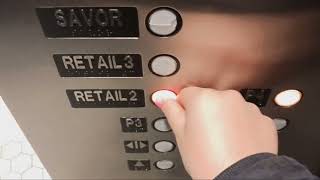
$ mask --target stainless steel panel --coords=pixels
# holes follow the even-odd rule
[[[20,0],[1,0],[0,8],[0,94],[4,99],[53,178],[110,179],[184,179],[188,177],[181,163],[178,151],[162,154],[151,149],[149,154],[125,154],[123,140],[148,140],[150,144],[162,140],[174,141],[173,133],[162,133],[152,129],[152,121],[164,115],[148,101],[151,93],[158,89],[171,89],[179,91],[183,87],[194,85],[219,89],[272,88],[271,97],[266,107],[261,109],[264,113],[274,118],[278,117],[290,119],[290,126],[280,133],[280,153],[295,157],[310,167],[313,172],[320,173],[320,144],[318,102],[320,98],[320,70],[319,51],[320,13],[317,5],[300,5],[296,2],[284,1],[278,4],[275,0],[251,4],[248,0],[240,4],[236,1],[202,1],[162,0],[148,1],[138,0],[134,1],[124,0],[74,0],[70,1],[56,0],[40,0],[36,1]],[[35,12],[36,7],[58,7],[67,6],[137,7],[140,21],[140,39],[47,39],[44,35]],[[131,54],[140,53],[143,59],[144,77],[134,79],[118,78],[60,78],[52,54],[64,54],[79,54],[94,53]],[[66,89],[97,89],[144,89],[146,93],[146,108],[112,109],[72,109],[65,93]],[[145,18],[152,9],[161,6],[171,7],[179,11],[183,19],[183,29],[175,36],[168,38],[160,38],[150,34],[145,26]],[[149,59],[159,54],[169,54],[178,58],[181,64],[181,70],[173,76],[160,78],[152,74],[148,68]],[[152,163],[164,159],[173,160],[177,164],[172,170],[161,171],[152,166],[151,171],[128,171],[127,159],[150,159]],[[302,90],[305,96],[300,104],[292,108],[279,108],[271,100],[279,91],[292,88]],[[121,133],[120,117],[146,117],[148,121],[148,133]]]

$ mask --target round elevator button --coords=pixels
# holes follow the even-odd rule
[[[173,143],[169,141],[158,141],[160,142],[156,142],[154,145],[154,148],[157,152],[164,153],[173,151],[175,148],[175,147],[174,143]]]
[[[161,55],[154,57],[149,63],[149,68],[152,73],[159,76],[165,77],[170,76],[176,73],[180,68],[180,64],[178,60],[174,56],[168,55]]]
[[[181,29],[182,25],[182,19],[179,13],[175,10],[171,8],[165,7],[160,7],[150,12],[146,20],[146,24],[149,31],[153,34],[157,36],[164,37],[171,36],[175,34]]]
[[[282,107],[290,107],[299,103],[302,99],[303,95],[301,91],[293,89],[288,90],[280,92],[278,95],[277,94],[274,100],[276,104]]]
[[[156,119],[153,124],[154,128],[158,131],[163,132],[167,132],[171,131],[171,129],[166,118],[165,117],[161,117],[161,118]]]
[[[156,167],[161,170],[168,170],[173,168],[174,166],[174,162],[173,162],[169,160],[159,160],[161,161],[157,161],[155,164]]]
[[[274,122],[278,131],[280,131],[287,127],[288,125],[288,121],[285,119],[280,118],[276,118],[275,117]]]

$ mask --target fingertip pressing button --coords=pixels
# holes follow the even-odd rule
[[[157,106],[160,107],[164,104],[163,103],[169,100],[175,100],[177,99],[177,95],[172,91],[168,90],[161,90],[154,92],[151,97],[152,102]]]

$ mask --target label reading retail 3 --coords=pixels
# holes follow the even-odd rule
[[[139,32],[138,15],[136,7],[53,7],[51,8],[36,8],[36,11],[44,32],[45,36],[51,38],[127,38],[139,38]]]
[[[145,107],[145,99],[143,90],[133,89],[78,89],[76,90],[66,90],[67,95],[71,104],[73,108],[120,108],[141,107]]]
[[[57,54],[53,56],[54,60],[58,70],[61,77],[143,77],[142,67],[142,63],[141,56],[137,54]]]

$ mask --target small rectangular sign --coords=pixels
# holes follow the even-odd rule
[[[51,7],[49,8],[36,8],[36,12],[37,14],[44,32],[45,36],[51,38],[127,38],[139,38],[139,28],[137,8],[133,7]]]
[[[124,146],[126,154],[127,153],[149,153],[149,142],[147,141],[137,141],[133,140],[131,141],[124,141]]]
[[[147,132],[148,130],[147,120],[146,118],[142,118],[126,117],[121,117],[120,119],[122,130],[123,132],[128,133],[140,133]]]
[[[61,77],[143,77],[142,63],[141,56],[137,54],[57,54],[53,56],[54,60],[58,70]]]
[[[128,167],[130,171],[150,171],[151,169],[151,164],[150,160],[130,160],[126,161],[128,162]]]
[[[145,101],[144,90],[136,89],[78,89],[76,90],[66,90],[66,92],[72,107],[75,108],[122,108],[141,107],[145,107]]]

